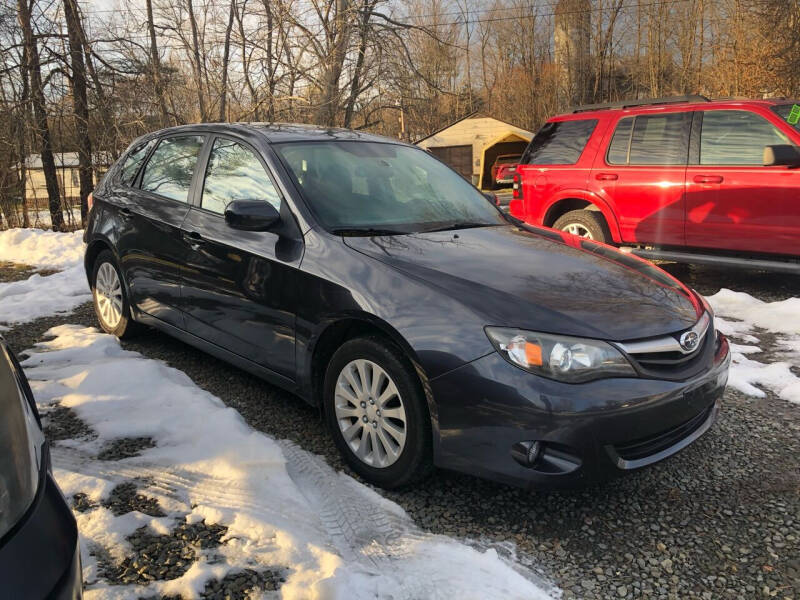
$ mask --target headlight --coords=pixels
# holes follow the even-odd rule
[[[629,377],[636,376],[635,370],[620,352],[608,343],[602,341],[546,334],[509,328],[487,327],[486,332],[490,340],[500,354],[513,364],[538,375],[570,383],[578,383],[600,378],[613,377]]]
[[[44,438],[35,415],[15,376],[9,354],[3,347],[0,351],[0,439],[0,538],[4,535],[19,521],[33,501],[37,491],[41,458],[40,453]]]

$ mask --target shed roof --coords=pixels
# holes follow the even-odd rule
[[[466,120],[480,118],[489,118],[514,128],[527,132],[524,128],[481,111],[475,111],[455,120],[450,123],[431,133],[415,141],[414,144],[418,144]],[[532,137],[533,132],[528,132]]]
[[[79,167],[79,156],[77,152],[53,152],[55,163],[57,168]],[[93,164],[96,166],[108,166],[113,162],[109,153],[103,152],[98,152],[93,154]],[[27,169],[43,169],[41,154],[29,154],[26,158],[25,163]]]

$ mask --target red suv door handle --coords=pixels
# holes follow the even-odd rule
[[[616,180],[618,179],[618,175],[614,173],[599,173],[595,176],[597,180],[606,181],[611,181]]]
[[[722,183],[724,177],[716,175],[696,175],[693,179],[695,183]]]

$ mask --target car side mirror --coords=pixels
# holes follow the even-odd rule
[[[779,166],[800,167],[800,150],[797,146],[786,144],[780,145],[769,145],[764,148],[763,161],[763,166]]]
[[[231,228],[248,231],[267,231],[274,227],[280,220],[280,215],[273,205],[264,200],[235,200],[228,204],[224,214],[226,222]]]

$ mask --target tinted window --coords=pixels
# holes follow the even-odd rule
[[[136,147],[130,151],[124,161],[120,171],[120,183],[127,186],[132,185],[142,163],[150,149],[154,144],[156,140],[151,140]]]
[[[794,107],[798,105],[795,103],[789,103],[773,106],[772,110],[788,123],[793,126],[796,130],[800,131],[800,121],[796,110],[793,112]]]
[[[762,165],[764,146],[788,143],[788,138],[764,118],[751,112],[731,110],[704,111],[701,131],[700,152],[700,164],[707,165]]]
[[[507,222],[484,196],[457,173],[426,152],[417,148],[394,144],[354,141],[276,143],[275,148],[300,187],[307,202],[318,219],[330,230],[357,228],[389,229],[393,232],[415,232],[467,223],[476,226],[501,224]]]
[[[546,123],[533,138],[524,155],[521,162],[525,164],[576,164],[592,132],[597,124],[597,120],[580,120],[578,121],[563,121]]]
[[[237,142],[217,137],[214,143],[207,168],[201,203],[202,208],[223,214],[228,203],[234,200],[265,200],[280,210],[280,198],[277,191],[261,163],[251,150]]]
[[[203,136],[182,136],[163,139],[156,148],[145,167],[141,185],[142,189],[177,201],[188,202],[188,193],[199,153],[203,145],[204,140]]]
[[[629,165],[681,165],[686,164],[688,149],[687,125],[691,113],[670,113],[672,114],[639,116],[635,118],[629,154]]]
[[[628,160],[628,152],[631,134],[633,127],[633,117],[628,117],[620,120],[617,125],[607,153],[607,162],[610,164],[627,164]]]

